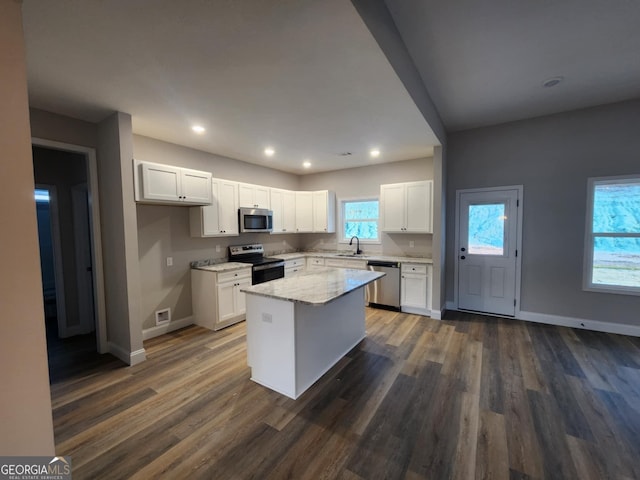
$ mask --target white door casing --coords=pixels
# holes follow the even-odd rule
[[[459,309],[514,317],[519,310],[522,207],[522,186],[457,191],[456,223],[456,265],[455,276],[456,302]]]

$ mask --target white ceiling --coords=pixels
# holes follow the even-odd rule
[[[24,0],[23,7],[30,103],[33,107],[97,123],[116,110],[131,114],[135,133],[298,174],[431,156],[437,141],[349,0],[300,1],[296,0],[134,0]],[[190,130],[191,124],[202,124],[208,131],[199,137]],[[271,145],[277,152],[270,160],[265,157],[262,150]],[[381,158],[370,159],[369,149],[380,147]],[[303,170],[302,161],[308,159],[314,164],[310,170]]]
[[[384,0],[448,132],[566,111],[640,97],[640,1],[634,0],[457,0],[453,1],[431,0],[409,1]],[[547,78],[563,75],[565,81],[552,88],[545,88],[541,85]]]
[[[97,123],[115,110],[131,113],[135,133],[299,174],[430,156],[436,139],[349,0],[302,1],[298,0],[23,0],[30,100],[34,107]],[[478,0],[384,0],[448,131],[473,128],[640,97],[640,2],[636,0],[548,0],[544,1]],[[565,80],[554,88],[543,88],[543,80],[558,75]],[[195,122],[207,127],[206,135],[196,136],[189,128]],[[370,158],[367,151],[378,146],[383,154],[376,160]],[[262,153],[266,146],[275,147],[276,155],[268,160]],[[312,160],[312,170],[301,169],[304,159]]]

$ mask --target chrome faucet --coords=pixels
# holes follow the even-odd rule
[[[353,239],[355,238],[357,242],[356,250],[355,254],[357,255],[362,253],[362,250],[360,250],[359,243],[359,239],[357,236],[353,236],[350,240],[349,245],[352,245],[353,243]]]

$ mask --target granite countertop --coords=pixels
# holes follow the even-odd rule
[[[380,254],[346,255],[344,254],[348,252],[326,252],[311,251],[307,252],[298,252],[270,255],[270,257],[279,258],[284,260],[288,260],[296,258],[309,257],[334,258],[343,259],[370,260],[391,261],[405,263],[415,263],[432,264],[433,262],[432,258],[422,257],[393,256]]]
[[[238,262],[223,262],[219,263],[205,265],[192,265],[192,268],[195,269],[213,272],[222,272],[238,270],[243,269],[251,269],[251,264]]]
[[[242,292],[293,302],[298,302],[311,305],[323,305],[332,301],[385,275],[384,273],[364,270],[333,268],[322,268],[300,273],[294,276],[279,279],[241,289]]]

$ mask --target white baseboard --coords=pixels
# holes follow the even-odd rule
[[[521,311],[517,318],[523,320],[541,323],[596,331],[633,336],[640,337],[640,326],[608,322],[555,315],[545,314],[525,311]]]
[[[194,324],[194,320],[193,316],[189,316],[177,320],[173,320],[169,323],[157,326],[152,327],[147,329],[143,329],[142,336],[143,334],[143,340],[147,340],[188,326]]]
[[[596,331],[640,337],[640,326],[586,319],[556,315],[525,311],[520,311],[516,317],[516,319],[552,325],[591,330]],[[452,302],[447,302],[447,310],[458,310],[457,306]]]
[[[440,310],[438,310],[432,309],[430,315],[431,318],[434,319],[441,320],[443,317],[446,311],[446,309],[444,308]]]
[[[132,366],[142,362],[146,360],[146,354],[144,348],[131,352],[111,342],[108,342],[108,351],[113,355],[121,360],[130,366]]]

